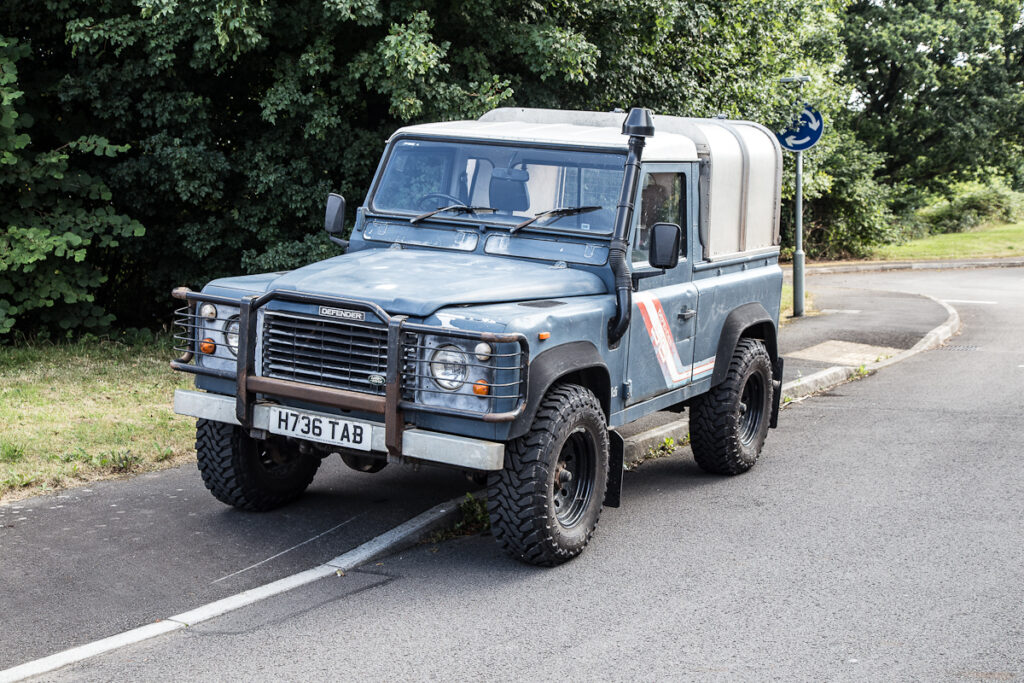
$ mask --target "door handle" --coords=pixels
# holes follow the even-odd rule
[[[685,308],[678,313],[678,319],[683,321],[688,320],[692,318],[696,315],[696,309]]]

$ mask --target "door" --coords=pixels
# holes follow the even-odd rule
[[[692,281],[692,260],[688,252],[687,236],[696,234],[692,227],[695,217],[691,207],[693,194],[690,185],[690,165],[651,165],[644,166],[638,190],[638,206],[635,212],[631,236],[633,272],[650,270],[647,260],[647,239],[651,226],[660,222],[675,223],[682,228],[681,252],[678,266],[662,275],[641,279],[634,293],[626,373],[626,404],[631,405],[689,384],[702,369],[693,367],[694,342],[698,293]]]

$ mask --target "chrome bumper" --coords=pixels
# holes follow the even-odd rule
[[[402,453],[404,457],[484,471],[502,470],[504,462],[504,445],[500,443],[417,429],[404,430]],[[179,389],[175,391],[174,402],[175,413],[236,425],[240,424],[236,415],[236,401],[234,397],[204,392]],[[371,450],[382,453],[388,452],[385,442],[385,427],[384,423],[357,420],[371,429]],[[257,403],[253,406],[252,425],[254,429],[267,430],[269,425],[270,404]],[[305,410],[303,412],[330,417],[338,415]]]

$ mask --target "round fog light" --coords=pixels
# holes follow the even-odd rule
[[[205,303],[200,307],[199,311],[199,315],[204,318],[211,320],[216,319],[218,313],[217,309],[213,304],[209,303]]]
[[[488,361],[492,353],[492,348],[487,342],[482,342],[477,344],[474,350],[477,359],[481,361]]]

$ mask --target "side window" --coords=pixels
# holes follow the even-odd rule
[[[639,218],[632,241],[632,263],[646,262],[648,257],[648,238],[651,226],[660,222],[675,223],[685,228],[685,175],[679,172],[645,172],[641,180],[639,195]]]

